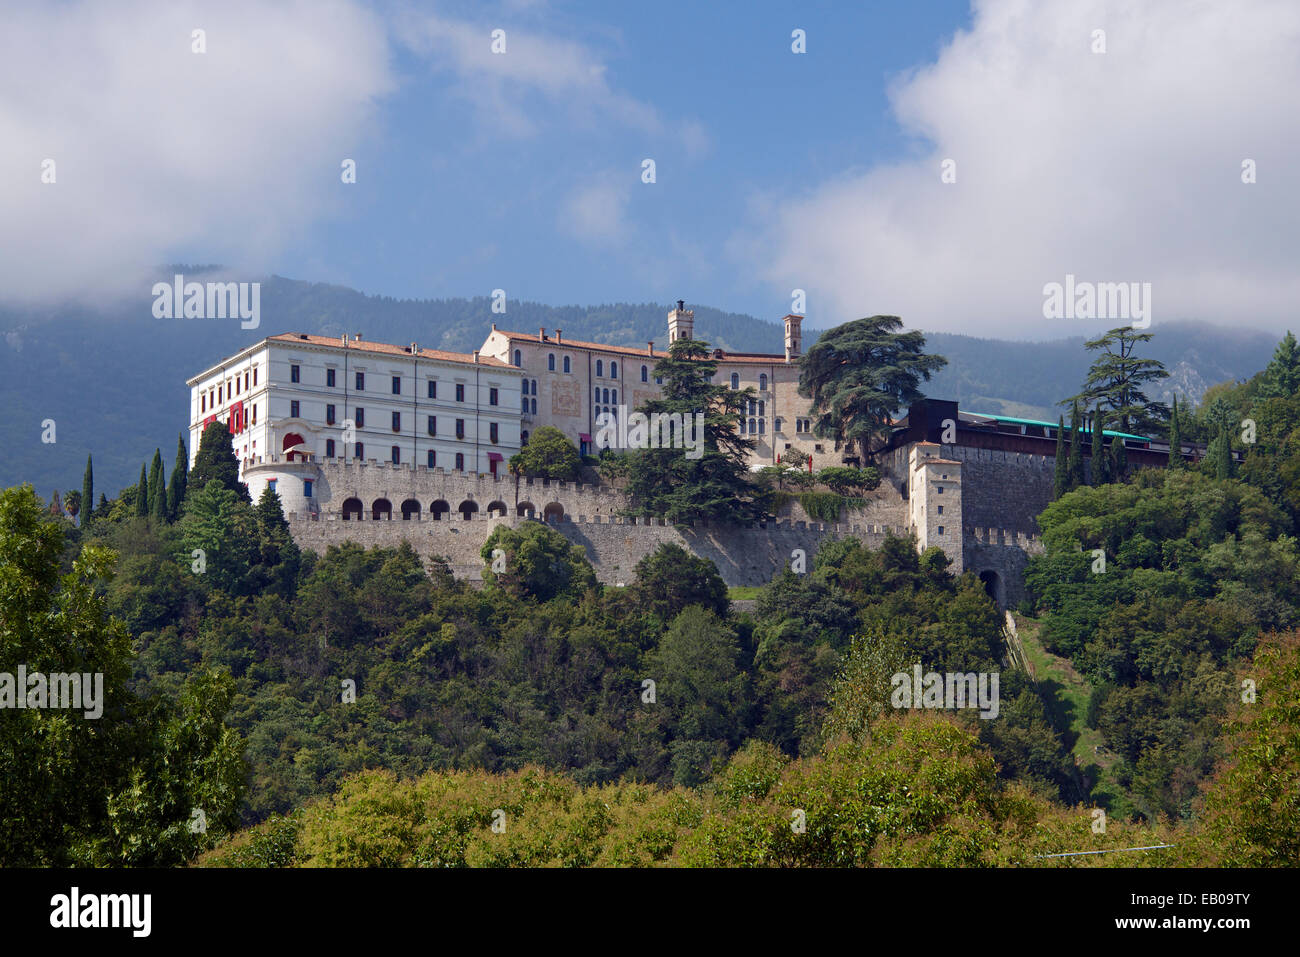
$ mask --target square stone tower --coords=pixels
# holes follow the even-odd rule
[[[921,441],[910,448],[908,460],[909,522],[918,539],[918,548],[922,551],[931,546],[940,546],[952,562],[951,571],[960,575],[964,570],[962,495],[962,462],[941,458],[939,445]]]
[[[677,300],[677,308],[668,313],[669,344],[681,339],[693,339],[693,327],[694,311],[685,309],[684,300]]]
[[[801,328],[802,316],[790,314],[784,317],[785,335],[784,339],[785,345],[785,357],[787,364],[801,356]]]

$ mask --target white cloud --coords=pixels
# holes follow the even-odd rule
[[[890,95],[900,125],[921,140],[917,156],[817,184],[800,196],[756,196],[752,205],[753,228],[736,234],[730,249],[778,291],[807,288],[811,322],[821,327],[872,313],[898,313],[909,327],[1029,338],[1091,333],[1116,323],[1042,319],[1042,287],[1073,272],[1080,280],[1152,282],[1154,322],[1189,317],[1279,328],[1294,322],[1300,290],[1295,223],[1300,220],[1300,130],[1300,6],[1287,0],[1241,0],[1230,5],[1153,0],[1140,4],[987,0],[975,3],[972,28],[955,36],[933,63],[898,79]],[[1241,183],[1241,162],[1249,157],[1258,163],[1258,184]],[[957,162],[957,183],[940,182],[940,163],[948,157]],[[1091,53],[1092,30],[1105,29],[1107,53]]]
[[[628,230],[625,217],[630,187],[610,171],[597,176],[594,180],[579,187],[567,197],[560,210],[559,225],[565,232],[585,242],[605,244],[620,244],[627,238]]]
[[[514,25],[514,21],[472,23],[423,13],[403,15],[395,32],[404,44],[431,63],[433,70],[450,73],[455,79],[454,91],[483,114],[495,132],[521,137],[535,135],[541,127],[536,97],[549,106],[567,108],[569,123],[613,122],[651,134],[659,133],[664,126],[654,107],[614,90],[606,79],[606,67],[597,51],[579,42]],[[504,53],[493,53],[493,31],[504,30]]]
[[[374,122],[375,101],[392,89],[384,24],[358,4],[340,0],[301,0],[275,5],[229,0],[222,4],[128,2],[9,6],[0,36],[0,200],[0,296],[20,301],[73,298],[106,299],[125,292],[148,298],[143,271],[167,260],[176,250],[201,250],[202,260],[252,270],[338,201],[340,162],[357,159],[360,178],[366,175],[366,136]],[[41,163],[48,157],[56,162],[57,183],[41,183]],[[192,30],[206,30],[206,53],[191,52]]]

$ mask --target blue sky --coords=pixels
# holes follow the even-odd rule
[[[1099,0],[1001,0],[846,3],[574,3],[528,0],[477,3],[287,0],[283,4],[68,0],[9,11],[0,43],[0,206],[0,302],[41,303],[143,297],[159,262],[223,262],[239,280],[275,273],[398,297],[507,296],[559,305],[682,299],[774,319],[791,310],[793,289],[806,290],[808,325],[824,327],[872,313],[899,314],[910,327],[1025,339],[1096,334],[1114,321],[1046,317],[1043,290],[1072,276],[1085,283],[1151,283],[1154,323],[1184,318],[1281,330],[1294,324],[1300,208],[1300,5],[1284,0],[1192,5],[1175,0],[1120,4]],[[340,182],[342,160],[356,160],[357,183]],[[807,53],[791,52],[792,30],[805,30]],[[505,30],[506,53],[492,54],[492,30]],[[643,159],[655,160],[656,183],[641,182]],[[42,179],[47,163],[57,163],[57,182]]]

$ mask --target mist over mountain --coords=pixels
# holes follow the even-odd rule
[[[140,466],[160,447],[169,471],[178,433],[187,430],[188,377],[268,335],[291,332],[331,335],[361,332],[366,339],[466,352],[479,348],[493,323],[512,331],[562,330],[571,339],[621,345],[666,347],[666,303],[552,306],[508,300],[506,314],[493,314],[490,299],[399,300],[327,284],[272,277],[262,282],[260,327],[244,330],[237,319],[154,319],[151,296],[97,310],[80,307],[36,310],[0,307],[0,362],[10,409],[0,428],[7,454],[0,463],[0,478],[6,486],[31,481],[42,496],[80,486],[87,453],[94,454],[96,490],[112,495],[137,479]],[[1056,419],[1056,401],[1078,390],[1090,361],[1082,335],[1048,342],[1005,341],[942,333],[927,335],[927,350],[947,356],[950,364],[923,389],[930,395],[956,399],[972,411]],[[1144,354],[1160,359],[1172,373],[1160,396],[1167,401],[1173,390],[1196,402],[1211,384],[1252,375],[1266,365],[1277,342],[1273,335],[1255,330],[1231,330],[1203,323],[1175,322],[1152,327],[1156,336]],[[783,329],[777,318],[761,319],[693,303],[697,336],[714,346],[734,351],[775,353],[783,350]],[[199,279],[204,267],[177,266],[159,273],[168,282],[175,271]],[[56,442],[42,443],[43,421],[55,421]],[[805,328],[805,350],[813,344],[818,331]]]

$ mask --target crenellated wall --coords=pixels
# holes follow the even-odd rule
[[[457,577],[481,581],[484,564],[479,551],[497,523],[515,527],[528,520],[542,520],[585,549],[601,581],[612,585],[630,580],[636,564],[664,543],[673,543],[714,562],[727,585],[763,585],[781,572],[797,548],[805,552],[809,569],[822,542],[847,537],[861,538],[871,549],[880,547],[889,533],[904,537],[913,531],[908,476],[908,447],[893,452],[883,461],[884,480],[863,508],[842,512],[839,523],[811,522],[794,501],[778,521],[752,526],[674,526],[661,519],[630,519],[619,515],[629,504],[619,491],[581,484],[391,465],[381,462],[260,463],[261,478],[281,468],[289,476],[313,476],[312,500],[284,492],[298,486],[278,481],[294,540],[303,548],[321,552],[347,539],[368,547],[391,547],[408,540],[422,556],[446,558]],[[975,572],[1004,607],[1018,603],[1024,595],[1023,574],[1028,556],[1042,551],[1034,517],[1051,498],[1052,460],[1030,455],[944,445],[937,454],[960,463],[960,483],[953,471],[945,484],[941,465],[933,480],[945,486],[944,539],[953,538],[954,569]],[[926,521],[931,544],[939,542],[937,509]]]

